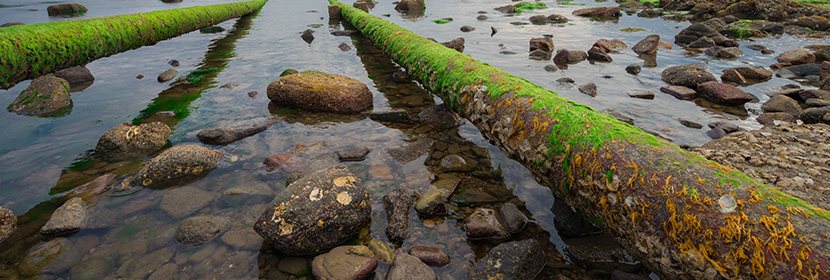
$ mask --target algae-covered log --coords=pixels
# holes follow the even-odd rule
[[[553,92],[430,41],[412,32],[344,4],[331,0],[332,4],[340,5],[343,19],[357,28],[387,54],[446,102],[477,126],[484,136],[496,142],[505,153],[523,164],[558,197],[615,237],[626,249],[664,279],[715,279],[719,278],[768,279],[830,279],[830,213],[732,170],[681,149],[629,125],[564,98]]]
[[[244,15],[260,9],[268,0],[254,0],[252,1],[193,7],[143,13],[86,19],[13,26],[0,29],[0,88],[7,89],[23,80],[35,78],[45,74],[160,41]]]

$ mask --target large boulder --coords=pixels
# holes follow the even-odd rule
[[[100,157],[107,159],[122,159],[139,156],[144,156],[160,149],[167,143],[171,130],[166,124],[159,122],[147,123],[139,125],[134,125],[130,122],[125,122],[116,126],[102,135],[99,140],[95,148],[95,153]]]
[[[17,228],[17,218],[12,211],[4,207],[0,206],[0,244],[13,233]]]
[[[387,275],[385,280],[435,280],[439,279],[433,270],[419,259],[411,255],[405,253],[401,253],[396,255]]]
[[[340,75],[314,71],[304,71],[299,73],[282,77],[278,80],[270,83],[267,89],[267,94],[270,100],[278,104],[282,104],[309,110],[342,113],[354,113],[366,110],[372,107],[373,95],[365,84],[355,79]]]
[[[339,246],[326,253],[317,256],[313,259],[311,268],[313,275],[319,279],[357,280],[363,279],[373,273],[377,266],[378,262],[371,250],[367,246]]]
[[[815,59],[815,55],[806,49],[797,49],[793,50],[789,50],[775,57],[778,63],[785,64],[795,65],[809,63],[814,63],[816,58]]]
[[[55,76],[63,79],[67,81],[71,85],[81,84],[82,83],[94,81],[94,77],[89,70],[84,66],[76,66],[64,69],[58,71],[53,74]]]
[[[783,95],[776,95],[772,97],[762,105],[761,109],[765,112],[785,112],[790,114],[794,116],[798,116],[802,110],[800,106],[797,101],[790,97],[782,94]]]
[[[794,25],[808,28],[814,31],[824,31],[830,28],[830,22],[826,17],[815,15],[811,16],[798,17],[787,21],[786,20],[785,25]]]
[[[67,201],[55,211],[45,225],[40,229],[40,233],[44,235],[58,235],[77,232],[84,228],[86,224],[87,215],[86,206],[86,202],[80,198],[76,197]]]
[[[49,16],[71,15],[78,14],[82,14],[88,11],[86,7],[81,4],[77,3],[72,3],[70,4],[59,4],[51,5],[47,7],[47,11]]]
[[[176,239],[179,243],[186,244],[201,244],[210,240],[228,228],[230,224],[230,220],[222,217],[206,216],[197,216],[186,219],[180,223],[176,231]]]
[[[397,188],[383,197],[384,207],[386,214],[388,224],[386,230],[386,235],[390,242],[399,242],[405,240],[409,231],[408,226],[410,209],[414,203],[414,197],[405,190],[401,188]]]
[[[489,251],[488,256],[479,260],[468,270],[468,279],[473,280],[504,279],[533,279],[544,267],[546,263],[546,258],[539,242],[534,239],[517,241],[500,244]]]
[[[140,169],[130,182],[131,185],[147,187],[163,187],[167,186],[196,177],[200,177],[205,175],[218,166],[218,162],[224,152],[197,145],[179,145],[166,150],[156,157],[152,159],[149,163]]]
[[[719,83],[715,81],[711,81],[709,82],[703,83],[698,86],[697,91],[701,96],[709,100],[718,104],[731,106],[734,105],[742,105],[754,99],[752,96],[740,89],[732,85],[728,84]]]
[[[368,193],[358,178],[348,170],[347,166],[339,165],[314,172],[299,179],[281,191],[267,207],[254,225],[254,230],[275,247],[283,253],[297,255],[314,254],[331,248],[347,240],[356,234],[370,222],[371,206]]]
[[[677,66],[669,67],[661,72],[661,76],[663,80],[670,84],[683,86],[695,89],[700,84],[711,81],[715,81],[717,80],[712,74],[707,72],[707,68],[703,66],[695,64],[686,64]]]
[[[67,114],[71,111],[72,105],[69,89],[69,84],[63,79],[50,75],[46,75],[34,79],[31,83],[7,108],[8,112],[13,112],[21,115],[38,116],[61,116]]]

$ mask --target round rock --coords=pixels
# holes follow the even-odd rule
[[[201,176],[216,168],[219,160],[224,152],[197,145],[179,145],[166,150],[152,160],[146,165],[140,169],[130,182],[131,185],[147,187],[162,187],[173,184],[179,181],[188,179],[195,176]]]
[[[319,279],[358,280],[363,279],[372,273],[376,268],[378,264],[377,260],[374,256],[369,248],[365,246],[339,246],[326,253],[316,256],[312,262],[312,274]]]
[[[494,279],[495,276],[501,279],[533,279],[536,274],[545,266],[546,262],[545,255],[539,243],[534,239],[511,242],[500,244],[490,250],[487,257],[481,259],[472,266],[468,271],[468,279],[473,280],[479,280]]]
[[[679,85],[695,89],[700,84],[711,81],[717,81],[717,79],[711,74],[706,71],[706,67],[695,64],[684,64],[686,65],[675,66],[667,68],[660,73],[663,80],[672,85]]]
[[[365,84],[355,79],[344,76],[316,71],[304,71],[299,73],[285,76],[269,84],[267,94],[270,100],[276,103],[300,108],[308,110],[343,113],[354,113],[369,109],[372,105],[372,94]]]
[[[523,229],[527,222],[527,218],[518,208],[515,204],[509,202],[502,205],[500,209],[500,213],[506,225],[508,230],[513,233],[517,233]]]
[[[130,122],[125,122],[118,125],[105,133],[100,137],[95,149],[96,155],[107,159],[111,159],[115,160],[138,156],[143,156],[162,148],[167,142],[171,129],[166,124],[159,122],[155,122],[138,125],[134,125]]]
[[[179,243],[186,244],[200,244],[208,241],[212,239],[221,232],[227,229],[230,224],[230,220],[226,218],[207,216],[198,216],[189,218],[180,223],[176,231],[176,239]]]
[[[440,249],[441,248],[426,246],[412,246],[408,253],[413,256],[417,258],[429,266],[441,267],[446,265],[450,263],[450,258],[447,253]]]
[[[396,255],[387,275],[385,280],[437,280],[438,278],[433,270],[419,259],[409,254],[402,253],[397,255]]]
[[[60,78],[66,80],[69,84],[73,85],[88,82],[94,81],[94,77],[89,70],[84,66],[76,66],[60,70],[54,73],[53,75]]]
[[[38,116],[59,116],[67,114],[71,111],[72,106],[72,102],[70,98],[69,85],[66,80],[50,75],[46,75],[34,79],[31,83],[7,108],[8,112],[13,112],[21,115]]]
[[[477,240],[503,240],[509,238],[511,234],[500,224],[495,215],[495,211],[491,209],[477,208],[468,218],[464,226],[468,239]]]

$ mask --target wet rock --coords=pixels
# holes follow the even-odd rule
[[[830,123],[823,117],[829,113],[830,113],[830,107],[810,107],[812,108],[807,108],[802,111],[798,116],[799,119],[806,124],[825,123]]]
[[[572,79],[567,77],[563,77],[556,80],[556,82],[557,82],[561,84],[568,84],[576,82]]]
[[[360,31],[354,30],[334,30],[329,33],[335,36],[350,36],[359,35],[360,33]]]
[[[654,99],[655,95],[653,92],[646,90],[641,90],[643,91],[639,91],[632,93],[628,93],[629,96],[633,98],[648,99]]]
[[[601,48],[597,46],[593,46],[587,53],[589,59],[594,61],[611,62],[613,59]]]
[[[610,115],[619,121],[630,124],[630,125],[634,125],[634,120],[631,115],[627,114],[627,113],[611,109],[607,109],[600,112]]]
[[[413,160],[418,158],[426,152],[429,151],[434,143],[434,140],[427,138],[421,138],[414,142],[408,143],[389,149],[388,152],[396,161],[402,164],[405,164]]]
[[[551,53],[554,49],[554,44],[552,38],[553,37],[546,36],[542,36],[544,37],[530,39],[529,44],[529,51],[540,50],[545,51],[543,52]]]
[[[553,62],[558,65],[563,65],[571,63],[577,63],[585,60],[588,58],[588,54],[586,52],[577,50],[575,51],[570,51],[566,49],[560,49],[553,58]]]
[[[277,267],[281,271],[293,275],[298,275],[302,271],[309,268],[309,264],[306,258],[302,257],[287,257],[279,260]]]
[[[647,8],[642,10],[637,14],[638,17],[642,17],[651,18],[663,16],[666,13],[662,10],[650,8]]]
[[[188,186],[165,191],[162,197],[160,208],[168,213],[173,219],[179,219],[188,216],[203,208],[216,198],[215,194],[189,186]]]
[[[43,273],[52,274],[57,274],[65,271],[74,266],[81,261],[81,254],[74,245],[65,238],[57,238],[48,241],[31,250],[20,262],[17,266],[21,275],[28,277],[38,276]]]
[[[395,71],[392,75],[392,79],[396,82],[401,83],[410,82],[412,79],[412,77],[408,72],[404,71]]]
[[[830,100],[814,98],[813,98],[805,100],[805,104],[809,107],[821,107],[830,106]]]
[[[204,144],[217,145],[226,145],[256,134],[281,121],[278,119],[265,119],[248,125],[246,125],[228,128],[218,128],[202,130],[197,134],[197,138]]]
[[[167,263],[162,266],[156,270],[149,276],[148,280],[157,280],[174,279],[178,277],[179,270],[177,265],[174,263]]]
[[[551,23],[551,21],[547,16],[541,15],[534,15],[529,18],[529,20],[530,22],[536,24],[542,24]]]
[[[503,219],[508,230],[512,233],[517,233],[523,229],[527,222],[527,218],[518,208],[514,203],[507,203],[503,204],[499,211]]]
[[[437,267],[442,267],[450,263],[450,258],[447,253],[440,249],[441,248],[426,246],[413,246],[409,249],[408,254],[413,256],[417,258],[427,265]]]
[[[174,69],[169,69],[164,72],[158,75],[157,80],[159,83],[163,83],[171,80],[177,76],[179,72]]]
[[[364,160],[366,156],[369,152],[368,148],[364,146],[352,146],[336,152],[340,162],[351,161],[360,161]]]
[[[660,36],[656,34],[653,34],[646,37],[633,46],[632,49],[635,53],[642,54],[651,54],[656,53],[658,48]]]
[[[756,120],[760,123],[764,125],[769,125],[774,124],[775,120],[780,121],[793,123],[796,121],[796,117],[788,113],[780,112],[775,112],[773,113],[763,113],[758,116]]]
[[[572,12],[573,15],[587,17],[616,17],[621,15],[620,7],[595,7],[591,8],[579,9]]]
[[[414,203],[414,197],[405,190],[400,188],[397,188],[383,197],[384,208],[386,215],[388,224],[386,230],[386,235],[390,242],[399,242],[405,240],[409,231],[408,227],[409,223],[409,212]]]
[[[371,209],[369,195],[358,178],[342,165],[337,165],[307,175],[288,186],[276,196],[254,225],[254,230],[275,247],[284,253],[295,255],[312,254],[329,249],[353,236],[370,221]]]
[[[419,113],[419,117],[422,122],[433,123],[439,124],[446,127],[453,127],[462,125],[466,120],[454,112],[447,102],[442,104],[436,105],[426,109]]]
[[[485,15],[479,15],[475,18],[478,20],[485,20],[489,18]]]
[[[687,45],[688,48],[707,48],[715,46],[715,42],[712,39],[705,36],[701,36],[696,40],[692,42]]]
[[[166,150],[152,160],[146,165],[140,169],[130,182],[131,185],[147,187],[162,187],[174,184],[179,181],[205,175],[217,167],[219,159],[223,156],[223,152],[202,146],[194,145],[179,145]]]
[[[798,17],[787,21],[783,24],[788,25],[794,25],[803,27],[808,28],[814,31],[824,31],[830,28],[830,21],[826,18],[822,16],[814,15],[812,16]]]
[[[460,28],[460,30],[463,32],[470,32],[475,30],[475,28],[471,26],[465,25]]]
[[[762,105],[761,109],[765,112],[785,112],[797,117],[801,112],[801,108],[797,101],[785,95],[777,95],[772,97]]]
[[[8,111],[16,113],[20,115],[35,116],[61,116],[70,112],[72,107],[72,102],[69,91],[69,84],[63,79],[50,75],[46,75],[34,79],[31,83],[7,108]]]
[[[702,125],[698,123],[688,120],[681,118],[678,119],[681,124],[686,127],[696,129],[701,129],[702,127]]]
[[[332,279],[355,280],[363,279],[373,273],[379,263],[367,246],[339,246],[326,253],[316,256],[312,262],[312,274],[319,279]]]
[[[465,40],[463,37],[459,37],[447,42],[439,43],[440,44],[448,48],[454,49],[459,52],[463,52],[465,48],[464,43],[465,45]]]
[[[104,279],[107,274],[112,270],[113,270],[112,265],[110,260],[99,258],[92,259],[86,260],[72,267],[69,271],[70,279],[92,280],[99,279]]]
[[[544,267],[546,263],[546,258],[539,242],[534,239],[526,239],[528,240],[517,241],[499,244],[491,250],[486,257],[479,260],[468,270],[468,279],[472,280],[503,279],[533,279]]]
[[[355,79],[340,75],[314,71],[304,71],[299,73],[282,77],[277,81],[270,83],[267,90],[267,95],[272,102],[308,110],[341,113],[356,113],[371,108],[373,95],[365,84]]]
[[[443,200],[444,197],[441,192],[435,186],[430,186],[428,190],[418,199],[414,206],[415,210],[420,214],[428,217],[437,216],[443,216],[447,214],[447,207]]]
[[[214,237],[228,228],[230,224],[230,220],[222,217],[204,216],[198,216],[185,219],[185,220],[180,223],[176,231],[176,240],[180,243],[188,245],[191,244],[202,244],[214,238]]]
[[[661,76],[663,80],[672,85],[679,85],[695,89],[700,84],[711,81],[717,81],[717,79],[711,74],[706,71],[706,67],[695,64],[686,64],[684,65],[669,67],[661,72]]]
[[[306,42],[306,43],[311,44],[314,39],[315,39],[312,33],[314,32],[314,31],[310,29],[305,29],[301,34],[301,39]]]
[[[504,240],[510,237],[510,232],[501,225],[495,215],[495,211],[491,209],[481,208],[477,208],[467,219],[464,225],[467,238],[473,240],[489,240],[498,242],[499,241]]]
[[[556,65],[552,64],[548,64],[543,67],[544,70],[548,72],[554,72],[559,70],[559,69]]]
[[[96,146],[95,151],[97,156],[107,159],[115,160],[147,155],[161,148],[165,145],[172,130],[165,124],[160,122],[147,123],[139,125],[134,125],[130,122],[124,122],[105,133],[100,138]]]
[[[641,70],[641,66],[637,64],[631,64],[627,66],[626,65],[625,71],[630,74],[635,75],[639,74]]]
[[[402,109],[391,109],[393,110],[381,111],[376,111],[364,113],[364,115],[375,121],[383,122],[404,123],[412,123],[414,122],[410,117],[406,110]]]
[[[230,82],[225,84],[224,84],[219,87],[220,88],[225,89],[229,89],[227,90],[233,89],[239,86],[239,84],[238,83]]]
[[[89,70],[84,66],[76,66],[60,70],[52,74],[57,77],[65,80],[71,85],[81,84],[82,83],[94,81],[94,78]]]
[[[590,83],[583,84],[578,86],[578,90],[582,93],[594,97],[596,96],[597,90],[596,84],[592,82],[588,82]]]
[[[405,11],[423,11],[425,8],[424,0],[400,0],[395,7],[395,10],[400,11],[398,12]]]
[[[264,162],[267,172],[276,172],[281,174],[300,173],[304,171],[308,168],[309,164],[306,160],[292,154],[275,154],[268,157]]]
[[[16,231],[17,227],[17,218],[12,211],[4,207],[0,206],[0,244],[12,234]]]
[[[616,270],[631,272],[639,270],[642,266],[629,254],[610,236],[606,234],[596,235],[598,236],[568,239],[564,242],[568,245],[564,251],[570,257],[573,262],[582,265],[591,269]]]
[[[769,80],[773,76],[773,72],[763,68],[755,67],[739,67],[735,68],[731,68],[726,70],[734,70],[743,77],[750,80],[763,81]]]
[[[225,30],[223,27],[219,26],[209,26],[198,30],[203,34],[214,34],[219,33],[225,31]],[[174,67],[178,66],[179,65],[175,65]]]
[[[650,280],[651,278],[639,275],[640,274],[634,274],[625,272],[618,270],[614,270],[611,274],[611,276],[609,280]]]
[[[435,280],[439,279],[433,270],[419,259],[411,255],[404,253],[399,253],[395,258],[390,268],[385,280]]]
[[[572,210],[564,201],[556,200],[551,208],[551,211],[554,215],[554,224],[559,234],[565,237],[579,237],[595,235],[602,231],[598,229],[585,220],[581,213],[578,213]]]
[[[738,84],[746,84],[747,80],[740,73],[734,69],[725,69],[722,76],[721,77],[721,81],[725,83],[728,82],[732,82]]]
[[[734,105],[741,105],[754,99],[752,96],[737,87],[727,84],[719,83],[715,81],[701,83],[697,89],[698,93],[700,96],[718,104],[733,106]]]
[[[124,271],[126,275],[120,275],[124,277],[136,279],[143,279],[148,277],[152,272],[157,270],[169,261],[176,253],[170,248],[163,248],[148,254],[132,260],[132,262],[125,262],[118,271]]]
[[[560,14],[552,14],[547,17],[550,22],[555,23],[567,23],[569,20],[564,16]]]
[[[756,45],[751,45],[745,46],[749,49],[761,52],[763,54],[771,54],[775,52],[771,50],[766,47],[766,46],[755,44]]]
[[[787,63],[791,65],[795,65],[807,63],[815,63],[815,56],[809,50],[805,49],[797,49],[793,50],[789,50],[775,57],[778,63]]]
[[[176,67],[180,66],[180,62],[177,60],[173,59],[173,60],[168,61],[168,65],[169,64],[174,67]]]
[[[678,99],[685,100],[692,100],[696,98],[698,94],[695,90],[684,86],[666,86],[659,89],[663,92],[671,95]]]
[[[371,251],[378,260],[385,263],[392,263],[394,258],[391,247],[384,242],[377,239],[371,239],[363,243],[371,250]]]
[[[465,159],[457,155],[449,155],[442,158],[440,165],[441,169],[445,171],[450,172],[454,171],[459,172],[467,171],[467,163]]]
[[[78,3],[72,3],[70,4],[59,4],[51,5],[47,7],[47,11],[49,16],[72,15],[83,14],[89,10],[83,5]]]
[[[511,4],[509,5],[503,6],[495,8],[493,9],[504,13],[514,13],[515,11],[515,6]]]
[[[735,47],[727,47],[713,46],[705,51],[704,53],[710,56],[714,56],[718,58],[728,59],[732,59],[737,58],[743,56],[743,52],[739,48]]]
[[[25,25],[25,23],[21,22],[10,22],[0,25],[0,28],[5,27],[15,26],[20,25]]]
[[[550,59],[550,53],[537,49],[530,52],[529,55],[532,58],[530,59],[546,60]]]
[[[740,127],[737,125],[733,123],[725,121],[716,121],[718,122],[709,123],[708,126],[709,128],[713,128],[713,129],[717,128],[721,129],[725,132],[728,133],[732,133],[738,131]]]
[[[803,64],[795,65],[783,67],[778,71],[777,76],[788,79],[807,79],[819,82],[821,68],[819,64],[813,63],[805,63]]]
[[[830,61],[830,46],[824,46],[820,48],[819,48],[815,51],[813,53],[816,58],[816,63],[818,63],[826,61]]]
[[[607,40],[609,39],[599,39],[592,45],[598,47],[602,49],[604,52],[608,53],[613,52],[617,52],[626,48],[627,48],[627,45],[622,42],[621,40],[617,39]]]
[[[830,61],[825,61],[820,64],[820,69],[821,67],[819,78],[820,76],[820,81],[823,81],[829,77],[830,77]],[[830,49],[830,48],[824,48],[826,49]]]
[[[811,90],[803,90],[798,92],[799,97],[803,100],[807,100],[815,98],[827,100],[830,100],[830,91],[818,89],[813,89]]]
[[[704,36],[710,38],[717,44],[724,41],[725,37],[719,33],[716,29],[706,24],[702,23],[695,23],[680,31],[675,37],[675,44],[682,45],[686,45],[695,41]]]
[[[801,91],[804,91],[799,88],[786,88],[788,89],[784,89],[777,91],[768,93],[765,95],[772,97],[772,96],[781,95],[786,95],[794,98],[798,98]]]
[[[87,213],[86,208],[86,202],[80,198],[76,197],[67,201],[55,211],[45,225],[40,229],[40,233],[44,235],[59,235],[77,232],[84,228],[86,224]]]

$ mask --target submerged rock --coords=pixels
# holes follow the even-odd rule
[[[51,274],[58,274],[67,270],[81,261],[81,254],[73,244],[67,238],[55,238],[44,243],[31,250],[22,260],[18,265],[18,271],[24,276],[29,277],[38,276],[44,273]]]
[[[683,86],[694,89],[698,87],[698,85],[706,82],[718,80],[714,76],[706,71],[706,67],[695,64],[686,64],[684,65],[669,67],[661,72],[661,76],[663,80],[670,84]]]
[[[197,138],[203,143],[207,144],[226,145],[255,134],[265,130],[274,124],[278,123],[281,120],[275,119],[266,119],[263,121],[247,125],[228,128],[218,128],[202,130],[197,134]]]
[[[164,187],[192,177],[204,176],[212,170],[217,168],[219,159],[223,156],[223,152],[202,146],[194,145],[179,145],[166,150],[152,160],[146,165],[140,169],[130,182],[131,185],[147,187]]]
[[[55,211],[45,225],[40,229],[40,233],[44,235],[58,235],[77,232],[84,228],[86,224],[87,213],[86,208],[86,202],[80,198],[76,197],[67,201]]]
[[[440,125],[448,127],[453,127],[462,125],[466,120],[453,111],[447,103],[443,103],[428,108],[424,110],[418,115],[420,119],[424,122],[440,124]]]
[[[447,207],[443,200],[444,198],[440,190],[433,186],[430,186],[426,192],[417,200],[414,206],[415,210],[420,214],[428,217],[437,216],[443,216],[447,214]]]
[[[495,215],[495,210],[483,208],[478,208],[468,217],[464,225],[464,227],[468,239],[475,240],[501,241],[510,237],[510,232],[501,225]]]
[[[386,235],[390,242],[399,242],[404,240],[408,236],[409,230],[409,217],[410,209],[414,203],[414,197],[404,189],[398,188],[383,196],[383,204],[387,219]]]
[[[427,138],[421,138],[414,142],[408,143],[389,149],[388,152],[396,161],[402,164],[405,164],[419,157],[432,148],[434,140]]]
[[[159,207],[174,219],[179,219],[188,216],[205,207],[216,198],[215,194],[189,186],[179,188],[165,191],[162,196],[162,200]]]
[[[364,115],[375,121],[383,122],[404,123],[412,123],[414,122],[406,110],[402,109],[391,109],[393,110],[381,111],[376,111],[364,113]]]
[[[370,221],[371,207],[369,195],[358,178],[341,164],[330,168],[317,171],[305,176],[288,186],[276,196],[254,225],[254,230],[262,236],[265,240],[284,253],[295,255],[313,254],[333,247],[347,240],[359,232]]]
[[[96,155],[106,159],[117,160],[140,156],[144,156],[160,149],[165,145],[172,130],[166,124],[159,122],[155,122],[138,125],[134,125],[130,122],[125,122],[118,125],[105,133],[100,137],[95,149]]]
[[[370,151],[367,147],[363,146],[351,146],[336,152],[340,162],[351,161],[360,161],[364,160],[366,156]]]
[[[395,258],[390,268],[385,280],[435,280],[439,279],[433,270],[419,259],[411,255],[404,253],[399,253]]]
[[[450,263],[450,258],[446,252],[441,249],[436,247],[424,246],[413,246],[409,249],[408,253],[413,256],[421,260],[421,261],[429,266],[442,267]]]
[[[506,226],[508,230],[512,233],[517,233],[523,229],[527,222],[527,218],[518,208],[514,203],[507,203],[503,204],[499,211]]]
[[[186,244],[202,244],[214,238],[214,237],[228,228],[230,224],[230,220],[222,217],[204,216],[199,216],[186,219],[180,223],[176,231],[176,239],[179,243]]]
[[[362,246],[339,246],[326,253],[317,256],[313,259],[311,268],[313,275],[319,279],[332,279],[355,280],[363,279],[373,273],[378,264],[377,260],[369,248],[361,245]]]
[[[534,239],[517,241],[499,244],[491,250],[486,257],[479,260],[468,270],[468,279],[473,280],[506,279],[533,279],[544,267],[546,263],[546,258],[539,242]]]
[[[59,116],[64,115],[70,112],[72,107],[72,102],[69,91],[69,84],[64,79],[56,77],[52,75],[46,75],[34,79],[31,83],[7,108],[8,111],[16,113],[20,115],[37,116]]]
[[[12,234],[16,231],[17,227],[17,218],[12,211],[4,207],[0,206],[0,244]]]
[[[304,71],[296,74],[284,76],[277,81],[270,83],[267,89],[267,94],[270,100],[278,104],[291,106],[307,110],[342,113],[355,113],[371,108],[373,95],[365,84],[355,79],[340,75],[314,71]]]

